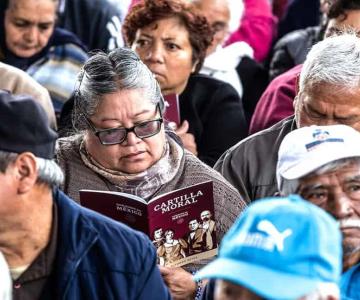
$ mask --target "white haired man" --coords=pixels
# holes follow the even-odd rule
[[[238,189],[243,198],[248,202],[264,197],[273,195],[277,192],[276,167],[279,146],[286,134],[294,130],[305,126],[316,125],[346,124],[360,131],[360,39],[351,33],[338,36],[330,37],[313,46],[306,59],[301,72],[299,82],[299,91],[294,101],[295,111],[295,116],[290,117],[276,124],[272,127],[251,136],[232,147],[220,157],[215,167],[224,177]]]
[[[304,127],[293,131],[285,137],[279,149],[279,157],[277,167],[277,179],[279,189],[282,195],[299,194],[305,199],[322,208],[334,216],[339,222],[343,237],[343,269],[344,273],[341,280],[341,286],[342,299],[360,299],[360,168],[360,133],[349,126],[343,125],[333,125],[331,126],[316,126]]]

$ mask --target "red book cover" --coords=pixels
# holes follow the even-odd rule
[[[157,249],[158,259],[158,264],[166,266],[181,266],[204,259],[212,257],[217,254],[217,250],[216,229],[214,217],[213,184],[209,181],[170,192],[151,199],[148,203],[139,197],[129,194],[107,191],[102,191],[80,190],[80,201],[82,205],[128,225],[133,228],[142,231],[148,235]]]
[[[180,116],[179,98],[177,94],[169,94],[164,96],[165,104],[166,109],[164,117],[167,122],[172,122],[176,124],[176,127],[180,126],[181,121]]]

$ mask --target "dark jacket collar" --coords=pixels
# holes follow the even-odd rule
[[[92,225],[90,221],[82,214],[81,207],[68,197],[62,192],[56,189],[53,194],[53,198],[58,208],[58,244],[56,264],[58,287],[58,293],[65,296],[80,263],[91,247],[99,238],[99,233]]]

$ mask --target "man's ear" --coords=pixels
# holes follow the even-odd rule
[[[293,106],[294,110],[295,110],[298,100],[298,95],[296,95],[293,101]]]
[[[198,64],[199,64],[199,60],[196,60],[193,64],[192,68],[191,73],[194,73],[196,69]]]
[[[18,181],[18,193],[21,194],[26,193],[31,190],[34,186],[37,180],[38,175],[37,170],[37,164],[36,157],[32,153],[28,152],[20,153],[14,163],[15,173],[16,171],[16,177]]]

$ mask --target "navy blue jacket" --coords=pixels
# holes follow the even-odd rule
[[[171,299],[170,294],[163,281],[157,266],[155,249],[147,237],[143,234],[101,215],[81,207],[60,191],[55,191],[54,200],[58,208],[58,239],[55,272],[55,286],[53,283],[54,293],[52,299],[67,299],[71,300],[84,299],[88,300],[95,299],[130,299]]]

